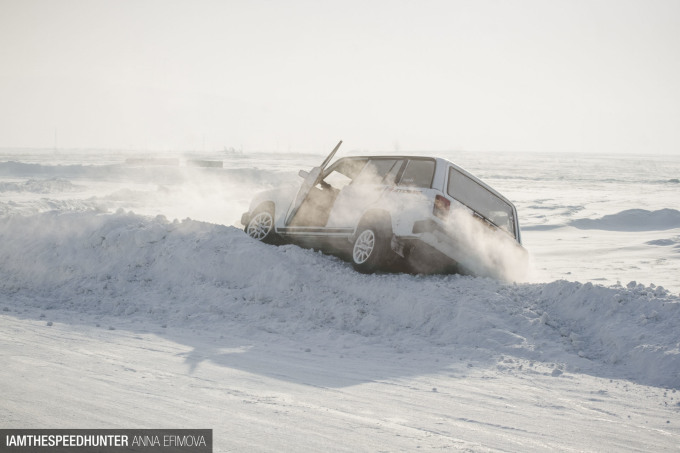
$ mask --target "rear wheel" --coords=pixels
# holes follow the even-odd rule
[[[269,208],[263,208],[256,211],[249,221],[245,228],[245,232],[251,237],[259,241],[272,244],[277,242],[279,236],[275,233],[274,226],[274,218],[273,211]]]
[[[370,226],[360,227],[354,241],[352,252],[352,264],[357,271],[364,273],[371,273],[386,265],[391,251],[390,246],[391,235],[386,228],[380,228],[371,224]]]

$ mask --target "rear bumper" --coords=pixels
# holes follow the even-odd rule
[[[431,233],[438,232],[442,234],[446,234],[446,233],[443,227],[433,219],[427,219],[414,222],[413,228],[412,230],[413,234],[417,235],[425,233]]]
[[[460,267],[461,261],[465,261],[465,255],[459,241],[446,231],[444,227],[439,222],[434,219],[426,219],[424,220],[416,221],[413,226],[413,231],[414,238],[450,259]],[[461,273],[467,273],[462,269],[460,269]]]
[[[448,230],[434,218],[415,222],[413,228],[413,233],[419,241],[427,245],[456,263],[460,273],[464,273],[518,281],[520,277],[513,277],[522,275],[528,267],[528,252],[524,247],[504,232],[498,231],[493,242],[479,245],[479,241],[492,239],[490,237],[480,236],[459,235],[454,231]]]

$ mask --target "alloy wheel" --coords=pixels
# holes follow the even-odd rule
[[[354,245],[353,252],[353,259],[356,264],[362,264],[367,261],[373,252],[375,245],[376,239],[375,234],[372,230],[368,229],[362,232],[356,240]]]
[[[252,218],[248,225],[247,234],[251,237],[257,240],[263,241],[271,231],[273,227],[273,219],[271,213],[265,211],[257,214]]]

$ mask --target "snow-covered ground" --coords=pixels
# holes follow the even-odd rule
[[[405,451],[446,449],[476,451],[678,451],[680,444],[680,210],[680,158],[529,155],[444,155],[493,185],[517,204],[525,245],[533,255],[532,281],[509,284],[487,279],[457,276],[361,275],[341,260],[290,245],[273,247],[251,241],[237,222],[255,190],[297,182],[296,170],[317,164],[322,155],[233,154],[209,153],[170,157],[176,161],[133,161],[129,153],[20,151],[5,150],[0,155],[0,352],[4,367],[0,368],[0,425],[4,428],[213,428],[216,451]],[[191,165],[194,159],[220,161],[224,167],[205,168]]]

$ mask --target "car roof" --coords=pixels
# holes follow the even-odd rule
[[[428,159],[437,161],[438,165],[450,165],[482,186],[507,203],[515,209],[514,203],[513,203],[495,189],[465,169],[447,159],[441,157],[435,156],[409,155],[359,155],[355,156],[346,156],[339,159],[332,164],[334,165],[342,160],[353,159]]]
[[[438,157],[430,156],[419,156],[415,155],[411,156],[407,155],[359,155],[355,156],[346,156],[337,160],[350,159],[437,159],[446,161],[447,160]]]

